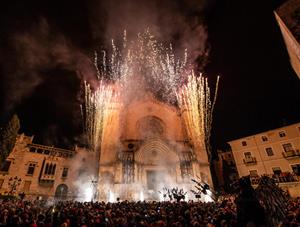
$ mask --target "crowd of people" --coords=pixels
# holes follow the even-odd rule
[[[274,179],[264,176],[255,190],[251,185],[251,181],[249,177],[240,178],[238,185],[238,192],[233,195],[226,195],[220,196],[213,202],[204,203],[199,201],[183,201],[185,193],[179,189],[165,190],[176,199],[162,202],[152,201],[141,201],[137,202],[129,201],[119,201],[115,203],[95,202],[59,201],[41,200],[27,201],[23,198],[15,199],[0,199],[0,226],[43,227],[83,227],[114,226],[119,227],[141,226],[158,227],[167,226],[186,226],[231,227],[271,226],[280,227],[293,227],[300,226],[300,198],[291,198],[277,185]],[[205,186],[199,190],[205,192]]]
[[[219,226],[223,227],[228,226],[247,226],[247,224],[241,222],[241,218],[238,217],[239,213],[239,201],[235,201],[230,197],[225,197],[217,202],[206,203],[189,201],[173,202],[132,202],[124,201],[116,203],[92,202],[85,202],[67,201],[50,204],[46,201],[4,200],[0,202],[0,226],[18,226],[41,227],[62,226],[60,227],[83,226],[157,226]],[[286,217],[281,224],[281,226],[300,226],[300,198],[290,200]],[[255,219],[252,226],[271,226],[262,222],[265,220],[259,220],[260,225],[258,225]],[[264,218],[257,215],[256,213],[256,218]]]

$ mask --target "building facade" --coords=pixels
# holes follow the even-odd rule
[[[83,149],[67,150],[33,143],[33,137],[29,137],[22,134],[17,137],[15,145],[5,162],[2,164],[0,172],[0,193],[8,195],[17,195],[21,193],[25,194],[26,198],[33,199],[40,197],[44,198],[55,197],[61,199],[68,199],[80,196],[79,188],[77,182],[80,176],[89,166],[87,159],[91,159],[93,154],[89,153]]]
[[[283,188],[288,188],[291,194],[296,195],[300,195],[300,185],[299,181],[300,171],[300,123],[296,123],[291,125],[264,132],[254,135],[227,142],[230,144],[237,168],[240,177],[249,175],[253,179],[252,183],[257,185],[256,176],[267,175],[271,176],[277,180]]]
[[[107,200],[111,194],[122,199],[137,200],[142,198],[149,199],[157,199],[161,196],[158,192],[165,187],[169,188],[176,187],[183,188],[187,191],[194,187],[191,179],[198,179],[212,186],[212,182],[208,157],[205,149],[195,149],[192,142],[188,137],[183,119],[186,113],[182,113],[178,108],[159,101],[150,95],[148,95],[141,99],[132,101],[125,106],[116,104],[111,110],[112,119],[109,127],[105,131],[103,135],[103,142],[101,148],[101,153],[99,173],[99,200]]]
[[[230,148],[226,150],[218,150],[218,159],[214,161],[214,166],[217,180],[217,184],[220,191],[229,192],[231,192],[231,186],[237,179],[238,181],[238,173],[234,157]]]

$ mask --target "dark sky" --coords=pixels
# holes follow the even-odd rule
[[[89,72],[90,63],[83,56],[92,58],[93,50],[102,47],[108,38],[123,29],[116,26],[120,21],[111,19],[111,14],[116,6],[123,10],[122,5],[109,4],[105,1],[92,8],[96,1],[71,0],[51,1],[29,1],[8,1],[0,3],[0,116],[2,125],[15,112],[19,115],[22,126],[21,131],[28,135],[36,135],[36,142],[67,147],[79,141],[82,127],[79,105],[81,96],[80,92],[82,79],[79,75],[78,68],[83,72]],[[196,50],[201,43],[196,35],[187,30],[195,40],[191,42],[185,35],[180,36],[180,26],[176,26],[179,30],[170,30],[166,24],[174,20],[188,28],[199,11],[204,11],[203,16],[207,29],[208,42],[210,47],[209,63],[205,66],[205,71],[211,82],[215,82],[216,76],[221,75],[219,94],[215,111],[212,136],[213,143],[218,146],[230,140],[300,121],[300,81],[290,66],[288,57],[280,31],[273,14],[273,10],[283,3],[283,0],[249,1],[231,0],[225,1],[208,1],[204,9],[193,4],[200,1],[177,1],[181,7],[171,6],[168,15],[162,10],[170,0],[160,6],[162,14],[168,16],[168,19],[158,18],[166,28],[160,34],[169,41],[174,33],[179,33],[178,44],[193,43]],[[148,20],[147,7],[143,8],[139,13],[141,23]],[[143,11],[147,14],[143,21]],[[88,79],[94,75],[85,75]]]

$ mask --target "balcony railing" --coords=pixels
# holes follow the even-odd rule
[[[263,176],[267,176],[274,179],[276,183],[284,183],[299,182],[299,178],[296,174],[288,172],[283,172],[278,175],[276,174],[266,174]],[[257,175],[258,176],[250,176],[252,186],[253,185],[258,185],[261,177]]]
[[[289,150],[285,152],[282,152],[284,158],[288,159],[291,158],[295,158],[300,157],[300,152],[297,148],[297,150]]]
[[[257,163],[257,161],[255,157],[248,157],[244,159],[243,160],[244,164],[247,165],[252,165]]]

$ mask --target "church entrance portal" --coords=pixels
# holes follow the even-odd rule
[[[164,185],[166,181],[165,182],[166,177],[166,173],[165,171],[153,170],[148,170],[147,173],[147,186],[148,190],[158,191],[158,190],[167,185]]]

